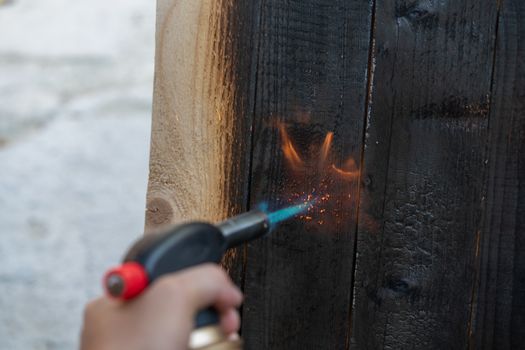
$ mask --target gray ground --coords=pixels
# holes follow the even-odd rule
[[[60,0],[15,0],[7,3],[0,0],[0,235],[0,349],[73,349],[77,347],[83,303],[101,292],[100,279],[105,269],[119,260],[125,248],[143,229],[152,88],[155,1],[145,0],[98,0],[82,1]]]

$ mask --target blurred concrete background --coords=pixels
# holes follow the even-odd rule
[[[153,71],[155,2],[147,0],[76,0],[0,0],[0,341],[0,349],[73,349],[77,348],[83,306],[86,301],[101,293],[100,280],[105,268],[118,262],[125,248],[142,233],[146,192]]]

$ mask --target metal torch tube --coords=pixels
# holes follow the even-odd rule
[[[262,236],[269,232],[270,228],[270,225],[268,217],[262,210],[253,210],[231,218],[220,223],[217,226],[222,232],[227,242],[228,248],[233,247]]]

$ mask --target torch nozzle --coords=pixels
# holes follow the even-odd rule
[[[259,237],[269,232],[270,228],[270,223],[267,214],[260,210],[254,210],[233,217],[218,224],[217,226],[222,233],[226,240],[229,248],[239,245],[245,242]]]
[[[217,225],[226,239],[228,247],[230,248],[251,240],[262,236],[266,234],[277,224],[305,211],[309,206],[313,204],[313,201],[306,201],[303,203],[288,207],[283,208],[274,212],[267,212],[264,209],[254,210],[238,215],[222,222]]]

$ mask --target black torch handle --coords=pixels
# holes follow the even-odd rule
[[[258,209],[231,218],[217,225],[200,222],[193,222],[169,228],[165,232],[145,237],[134,244],[125,256],[123,267],[107,273],[106,286],[109,293],[115,297],[120,297],[126,300],[137,296],[150,284],[161,276],[205,263],[219,263],[226,249],[233,247],[261,236],[269,231],[269,224],[267,215]],[[219,316],[216,310],[210,307],[197,313],[196,322],[196,328],[219,323]]]

